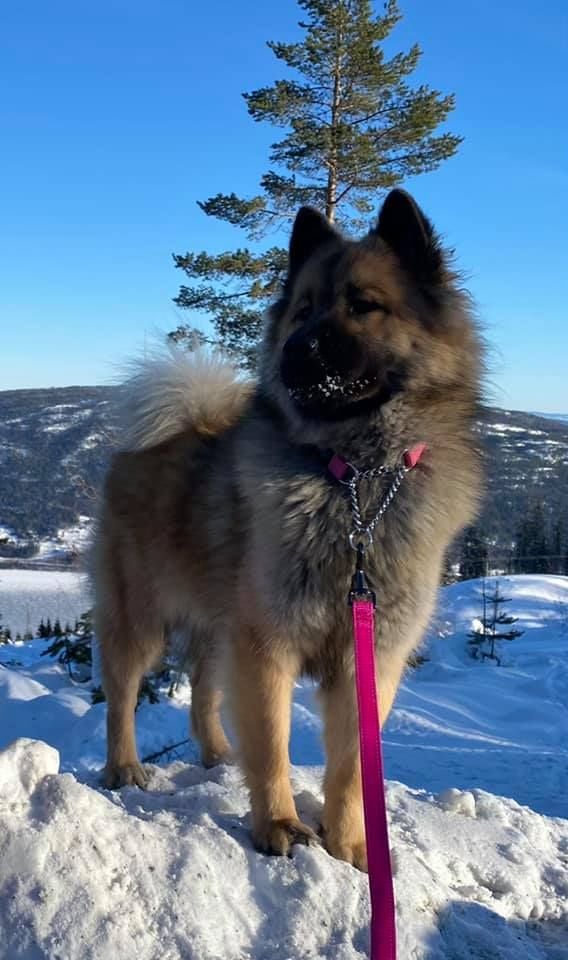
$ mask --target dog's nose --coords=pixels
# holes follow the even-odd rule
[[[289,337],[284,347],[284,354],[298,362],[303,359],[319,357],[320,352],[320,340],[318,335],[314,331],[308,332],[300,328]]]

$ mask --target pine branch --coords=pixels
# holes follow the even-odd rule
[[[142,757],[142,763],[149,763],[154,762],[161,757],[174,750],[191,742],[190,737],[173,744],[171,744],[156,752]]]

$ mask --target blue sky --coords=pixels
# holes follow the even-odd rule
[[[0,165],[0,389],[103,382],[115,375],[115,365],[158,333],[188,318],[171,301],[184,277],[172,265],[171,252],[226,249],[244,241],[239,231],[206,219],[194,202],[219,192],[253,193],[276,131],[250,121],[240,93],[277,79],[283,69],[264,44],[267,39],[294,39],[300,10],[292,0],[274,3],[176,0],[101,0],[96,4],[66,0],[21,0],[3,5],[0,38],[0,110],[2,118]],[[391,52],[419,41],[425,52],[415,79],[458,97],[449,128],[466,138],[457,158],[407,185],[458,254],[459,265],[466,271],[492,346],[493,400],[517,409],[568,411],[567,359],[568,195],[568,126],[564,118],[568,89],[568,9],[564,0],[537,4],[523,0],[400,0],[405,17],[389,39]]]

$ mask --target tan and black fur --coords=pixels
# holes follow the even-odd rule
[[[366,869],[348,590],[355,558],[347,540],[352,526],[346,489],[330,477],[325,466],[332,450],[361,468],[398,463],[406,448],[425,440],[428,452],[407,479],[376,531],[366,568],[378,597],[376,644],[382,721],[387,717],[409,654],[419,645],[434,604],[444,551],[453,536],[473,517],[480,493],[480,470],[473,429],[478,407],[482,354],[467,295],[461,291],[428,220],[408,195],[397,189],[386,198],[376,228],[358,242],[345,240],[317,213],[304,207],[297,216],[291,239],[289,273],[281,298],[268,313],[258,383],[244,383],[214,358],[176,356],[144,365],[129,386],[131,412],[126,450],[115,457],[108,476],[95,549],[96,618],[108,707],[107,785],[146,784],[147,775],[136,758],[133,712],[142,675],[160,657],[168,632],[180,627],[189,635],[193,690],[192,722],[206,765],[222,761],[230,754],[219,716],[221,696],[216,667],[221,663],[238,740],[238,756],[250,791],[254,843],[267,852],[286,853],[294,842],[309,842],[315,834],[298,819],[289,780],[288,739],[293,683],[304,673],[320,682],[327,762],[322,832],[329,853]],[[368,505],[378,504],[385,481],[377,478],[368,485]]]

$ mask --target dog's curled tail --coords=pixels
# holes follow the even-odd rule
[[[204,350],[189,353],[173,347],[166,353],[135,361],[130,365],[131,375],[121,388],[122,400],[123,449],[140,450],[152,447],[188,430],[204,437],[217,436],[237,421],[251,393],[253,385],[240,377],[234,366],[217,354]]]

